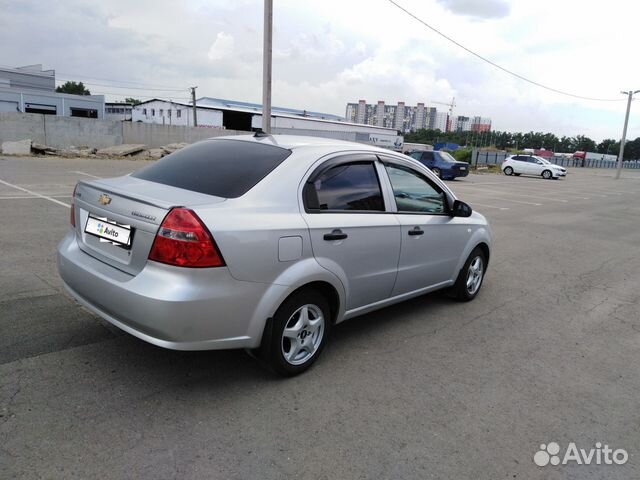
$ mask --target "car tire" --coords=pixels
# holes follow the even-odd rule
[[[331,310],[325,297],[317,291],[309,290],[302,290],[289,297],[278,309],[272,320],[270,335],[263,339],[269,345],[262,345],[269,348],[263,357],[274,371],[283,376],[292,376],[302,373],[311,367],[320,355],[328,339],[332,323]]]
[[[455,283],[450,292],[455,299],[461,301],[469,301],[474,299],[480,291],[484,278],[487,264],[485,255],[480,247],[476,247],[471,253],[459,273]]]
[[[542,177],[545,179],[551,179],[553,178],[553,174],[552,173],[550,170],[544,170],[542,173]]]
[[[514,174],[513,168],[509,166],[506,166],[503,171],[505,175],[506,175],[510,176]]]
[[[432,172],[437,176],[442,179],[442,174],[440,169],[438,168],[431,168]]]

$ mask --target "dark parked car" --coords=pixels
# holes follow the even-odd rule
[[[442,179],[453,179],[457,177],[464,177],[468,175],[469,171],[469,164],[455,160],[449,153],[440,151],[417,151],[408,154],[413,158],[429,168],[431,171]]]

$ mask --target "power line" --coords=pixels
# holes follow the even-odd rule
[[[578,95],[553,88],[530,79],[523,76],[498,64],[466,47],[421,19],[397,3],[393,0],[386,0],[390,3],[437,34],[469,53],[498,69],[523,81],[559,94],[585,100],[609,102],[618,102],[622,99],[613,99],[597,98]]]
[[[95,86],[113,88],[135,90],[153,91],[168,92],[187,92],[188,90],[187,88],[177,89],[164,89],[144,87],[121,86],[112,84],[103,84],[86,81],[82,84],[91,86]],[[70,78],[58,77],[59,81],[76,81]]]

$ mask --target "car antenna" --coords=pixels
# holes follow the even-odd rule
[[[256,138],[269,137],[270,135],[270,134],[265,132],[261,129],[259,129],[255,132],[254,137]]]

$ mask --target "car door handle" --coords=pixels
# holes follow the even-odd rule
[[[408,235],[413,236],[423,235],[424,233],[424,231],[419,227],[417,226],[413,229],[408,231]]]
[[[324,240],[328,241],[341,240],[345,239],[349,236],[348,235],[344,233],[339,229],[334,229],[331,233],[325,234],[323,235]]]

